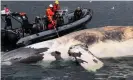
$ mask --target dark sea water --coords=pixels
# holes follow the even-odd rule
[[[72,11],[79,6],[80,7],[84,8],[88,8],[92,9],[94,13],[92,21],[86,25],[87,28],[98,27],[110,25],[118,25],[118,26],[122,25],[124,26],[133,25],[133,1],[111,1],[113,2],[108,1],[104,2],[105,1],[97,2],[91,2],[91,3],[88,1],[82,1],[78,2],[74,1],[62,1],[61,3],[60,1],[60,6],[61,4],[62,8],[68,8],[69,11]],[[50,1],[49,2],[47,1],[25,1],[27,2],[23,1],[5,1],[7,2],[2,2],[2,5],[7,4],[9,8],[13,11],[22,12],[26,12],[29,18],[30,22],[34,22],[35,15],[36,16],[43,16],[45,13],[45,11],[47,7],[50,3],[54,3]],[[13,20],[14,27],[19,27],[20,25],[14,21]],[[2,21],[2,26],[3,28],[4,24]],[[114,10],[113,8],[114,6]]]
[[[19,64],[8,66],[2,66],[1,72],[1,79],[4,80],[133,80],[133,57],[129,57],[125,58],[121,58],[117,59],[110,58],[112,59],[105,59],[101,60],[103,61],[105,65],[100,69],[96,72],[88,72],[81,67],[76,65],[75,63],[70,63],[70,65],[64,66],[55,66],[51,68],[44,68],[41,66],[37,65],[33,65]],[[83,8],[88,8],[93,9],[94,12],[93,19],[88,23],[86,25],[87,28],[106,26],[110,25],[127,26],[133,25],[133,1],[128,2],[92,2],[90,3],[89,1],[79,2],[68,2],[64,1],[66,2],[60,2],[60,3],[62,7],[66,7],[71,11],[75,9],[75,8],[79,6]],[[25,2],[21,1],[22,2],[11,1],[13,2],[2,2],[2,6],[3,4],[7,4],[9,8],[10,7],[12,11],[25,12],[27,13],[31,22],[34,21],[34,17],[37,15],[43,16],[43,12],[44,13],[46,8],[51,2],[45,2],[47,1],[41,2],[42,1],[36,2],[28,2],[30,1]],[[17,24],[14,20],[14,25],[15,27],[19,27],[21,25]],[[4,24],[2,21],[2,26],[3,28]]]

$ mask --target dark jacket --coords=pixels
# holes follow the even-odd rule
[[[81,9],[79,10],[76,9],[74,13],[74,19],[77,20],[81,18],[82,16],[82,10]]]

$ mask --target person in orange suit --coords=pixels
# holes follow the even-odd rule
[[[55,25],[55,20],[54,22],[53,17],[55,13],[53,11],[53,5],[51,3],[48,8],[46,10],[46,15],[48,19],[48,26],[47,24],[48,28],[49,29],[53,29]]]
[[[56,0],[53,6],[53,10],[54,14],[57,10],[60,10],[59,2],[60,1]]]

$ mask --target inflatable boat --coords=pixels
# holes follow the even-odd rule
[[[20,46],[24,45],[23,46],[31,44],[45,40],[50,39],[52,38],[61,36],[73,31],[73,30],[83,27],[82,25],[86,23],[87,22],[88,22],[92,19],[93,11],[90,9],[82,9],[82,13],[83,13],[81,18],[77,20],[74,19],[74,12],[69,13],[65,12],[63,16],[64,23],[62,24],[64,25],[62,25],[50,30],[42,30],[36,33],[30,34],[28,34],[23,31],[23,32],[24,33],[19,33],[19,34],[16,32],[15,32],[16,30],[16,28],[14,32],[14,30],[4,30],[3,28],[2,33],[4,37],[4,32],[9,33],[11,33],[7,35],[9,35],[12,34],[18,36],[19,36],[19,37],[15,39],[16,43],[16,45],[22,45]],[[1,41],[5,41],[4,39]],[[22,34],[23,34],[23,38],[22,35]],[[45,26],[45,23],[44,24]]]

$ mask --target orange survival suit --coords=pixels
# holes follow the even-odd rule
[[[52,8],[48,7],[50,8],[46,9],[46,15],[48,19],[48,29],[53,29],[55,25],[55,21],[53,20],[54,12],[53,13]]]

